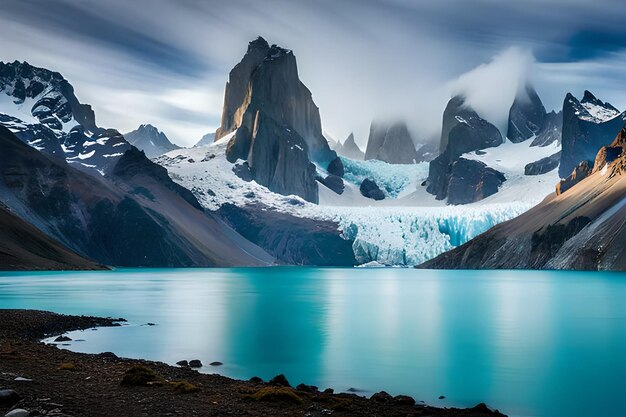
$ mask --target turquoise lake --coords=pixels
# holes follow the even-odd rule
[[[200,359],[206,365],[201,371],[245,379],[256,376],[268,379],[283,372],[293,385],[303,382],[340,391],[357,388],[364,396],[383,389],[392,394],[407,394],[436,406],[472,406],[482,401],[512,416],[599,416],[614,417],[626,414],[626,274],[614,273],[507,271],[432,271],[401,269],[360,269],[262,268],[256,269],[217,269],[121,270],[102,272],[0,273],[0,308],[24,308],[50,310],[60,313],[123,317],[129,321],[128,326],[71,333],[74,342],[63,348],[90,353],[111,351],[121,356],[157,360],[173,364],[182,359]],[[207,366],[212,360],[225,363],[220,367]]]

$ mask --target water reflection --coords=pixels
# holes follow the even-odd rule
[[[200,359],[206,364],[215,361],[225,362],[223,367],[202,369],[244,379],[256,375],[266,379],[283,372],[295,384],[302,382],[343,390],[352,387],[370,392],[384,389],[394,394],[405,393],[438,405],[470,406],[483,401],[518,416],[609,416],[620,415],[626,407],[624,388],[626,332],[626,280],[622,274],[489,271],[422,271],[387,269],[368,270],[276,268],[268,269],[198,270],[122,270],[111,272],[69,273],[16,273],[0,276],[0,308],[35,308],[67,313],[125,317],[131,321],[128,327],[82,332],[79,337],[87,340],[75,343],[69,348],[85,352],[113,351],[123,356],[148,358],[173,363],[182,359]],[[439,394],[447,397],[445,402],[438,400]],[[152,321],[158,326],[141,326]]]

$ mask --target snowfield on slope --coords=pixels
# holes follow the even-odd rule
[[[225,159],[225,148],[232,134],[212,144],[195,148],[175,150],[155,159],[159,164],[165,166],[173,179],[193,192],[204,207],[216,211],[222,204],[229,203],[241,206],[258,201],[275,210],[288,213],[298,217],[336,221],[345,238],[354,240],[353,248],[357,261],[361,264],[371,263],[392,266],[410,266],[419,264],[465,242],[501,222],[514,218],[531,207],[533,203],[522,201],[492,204],[476,204],[465,206],[446,206],[425,191],[421,184],[422,179],[400,180],[401,186],[394,182],[390,194],[396,194],[398,199],[387,198],[380,203],[360,196],[357,184],[346,181],[346,190],[341,197],[320,185],[320,205],[312,204],[296,196],[285,196],[274,193],[253,181],[246,183],[232,172],[233,165]],[[416,175],[427,176],[427,170],[422,166],[414,166],[415,172],[408,176]],[[390,179],[392,170],[403,170],[402,166],[386,167],[383,175]],[[377,164],[365,164],[368,170]]]
[[[533,137],[523,142],[515,143],[507,141],[499,146],[481,150],[481,155],[472,152],[463,154],[462,158],[479,161],[496,170],[503,173],[507,179],[500,187],[498,192],[472,205],[487,205],[495,203],[521,202],[534,206],[544,199],[547,195],[555,191],[555,187],[560,179],[557,168],[542,175],[524,175],[525,164],[537,161],[543,158],[553,155],[561,150],[561,146],[556,142],[543,147],[537,146],[530,146],[534,139]]]

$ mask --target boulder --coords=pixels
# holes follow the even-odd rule
[[[339,177],[343,177],[344,173],[344,167],[340,157],[335,157],[329,164],[327,168],[328,173]]]
[[[197,359],[195,359],[189,361],[189,367],[194,368],[201,368],[203,365],[201,361]]]
[[[379,188],[375,181],[368,178],[363,180],[360,186],[360,191],[363,196],[369,198],[379,201],[384,199],[385,195],[383,191]]]
[[[0,389],[0,405],[4,407],[10,407],[17,403],[19,400],[20,402],[20,397],[16,391],[11,389]]]
[[[269,383],[271,385],[287,387],[291,387],[287,379],[283,374],[279,374],[270,380]]]
[[[317,180],[331,190],[340,195],[344,192],[345,186],[343,181],[340,177],[333,175],[329,175],[324,178],[320,176],[317,177]]]
[[[30,412],[24,409],[14,409],[5,414],[5,417],[28,417],[30,414]]]

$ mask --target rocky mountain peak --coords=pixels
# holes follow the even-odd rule
[[[270,49],[270,45],[269,44],[262,36],[258,36],[257,38],[249,42],[248,49],[248,53],[249,53],[253,50],[259,50],[266,51]]]
[[[621,114],[609,103],[604,102],[596,97],[590,91],[585,91],[584,96],[580,101],[571,94],[567,94],[563,103],[562,151],[559,172],[560,176],[565,178],[578,166],[581,161],[587,161],[591,164],[600,148],[611,142],[626,124],[626,113]]]
[[[240,177],[253,179],[275,192],[287,195],[294,194],[314,203],[318,200],[315,166],[309,161],[315,161],[325,168],[332,162],[336,165],[342,163],[337,158],[336,152],[331,150],[322,133],[319,110],[313,101],[311,92],[299,79],[296,58],[291,51],[274,45],[270,47],[264,39],[259,37],[250,43],[246,54],[230,73],[226,88],[221,124],[215,135],[216,141],[228,134],[236,131],[227,146],[227,157],[230,162],[235,162],[239,159],[245,160],[246,166],[239,165],[234,168]]]
[[[180,147],[172,143],[164,133],[154,126],[150,124],[142,124],[134,131],[124,134],[125,139],[131,144],[144,152],[148,158],[154,158],[159,156],[172,150],[179,149]]]
[[[510,109],[508,122],[507,137],[511,142],[518,143],[527,140],[534,136],[537,136],[543,125],[547,113],[545,108],[535,89],[530,85],[526,85],[524,89],[517,95]]]
[[[372,122],[365,154],[365,160],[377,159],[392,164],[412,164],[416,163],[418,158],[417,153],[413,139],[404,121],[399,121],[395,122]]]

